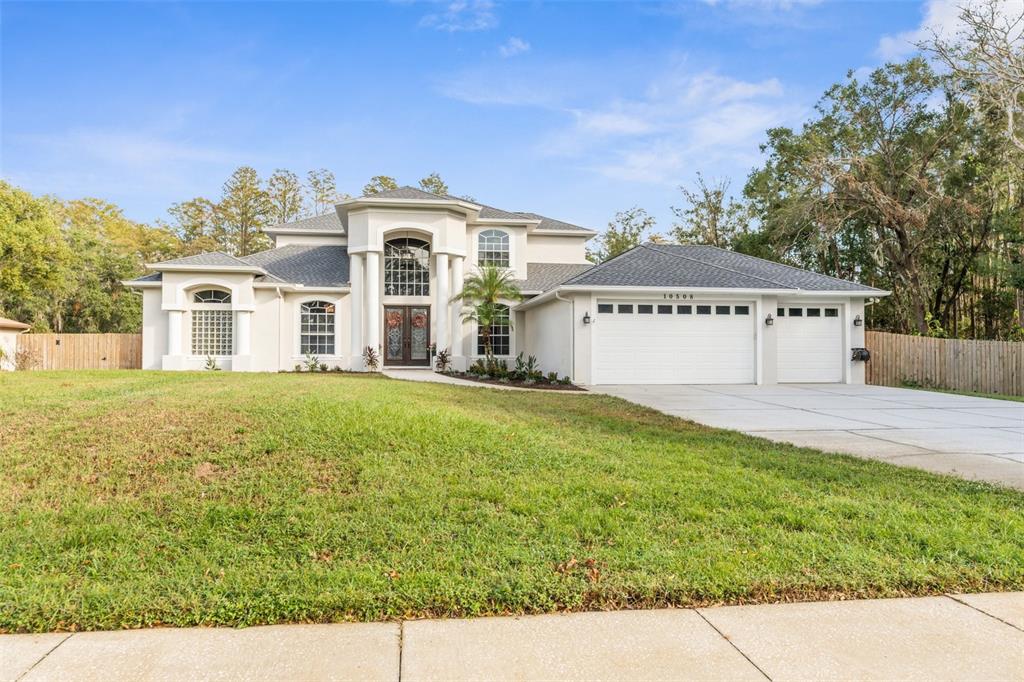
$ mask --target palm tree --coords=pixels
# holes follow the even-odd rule
[[[501,300],[520,301],[523,297],[510,272],[506,269],[494,266],[482,266],[478,271],[465,277],[462,292],[450,299],[454,302],[461,301],[471,306],[462,313],[462,320],[475,322],[480,330],[488,365],[492,362],[491,329],[493,324],[503,318],[507,313]]]

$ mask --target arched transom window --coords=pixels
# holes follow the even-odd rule
[[[300,314],[300,352],[304,355],[333,355],[335,351],[335,304],[324,301],[310,301],[302,304]]]
[[[498,356],[510,356],[510,347],[511,327],[508,306],[499,304],[490,328],[490,342],[493,355]],[[483,330],[478,328],[477,343],[477,355],[485,355],[486,351]]]
[[[509,234],[503,231],[492,229],[481,231],[478,237],[478,265],[485,266],[509,267],[510,263],[509,248]]]
[[[233,313],[230,306],[231,296],[229,292],[212,289],[196,291],[192,298],[193,304],[191,312],[191,349],[193,355],[204,356],[229,356],[233,354]]]
[[[384,246],[384,290],[386,295],[397,296],[429,296],[429,260],[430,250],[427,242],[413,238],[398,238],[387,241]]]

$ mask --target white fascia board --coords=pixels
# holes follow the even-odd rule
[[[265,275],[267,274],[265,270],[256,266],[242,265],[236,266],[190,265],[168,265],[158,263],[154,264],[145,264],[146,268],[160,272],[229,272],[248,273]]]
[[[547,235],[558,236],[568,236],[585,237],[590,238],[600,233],[591,229],[569,230],[545,229],[543,230],[536,230],[531,233],[534,236],[543,236]]]
[[[307,236],[316,236],[320,235],[327,236],[346,236],[347,232],[343,229],[333,230],[293,228],[267,228],[262,231],[269,235],[281,234]]]
[[[567,286],[562,285],[550,290],[541,295],[522,303],[513,309],[523,310],[556,297],[556,293],[592,293],[623,296],[642,296],[671,291],[684,291],[709,295],[752,296],[770,295],[783,296],[789,298],[822,297],[829,298],[870,298],[888,295],[892,292],[884,291],[808,290],[781,288],[741,288],[707,287],[659,286],[652,287],[597,285],[587,285]]]
[[[509,219],[491,218],[478,218],[472,221],[468,221],[466,225],[516,225],[537,226],[542,222],[541,220],[524,218]]]
[[[140,282],[132,280],[122,280],[121,284],[127,287],[140,289],[147,288],[158,288],[162,286],[162,281],[148,281]]]
[[[371,197],[367,198],[356,198],[344,201],[334,205],[345,210],[355,208],[380,206],[385,207],[389,206],[423,208],[435,208],[458,207],[470,213],[479,212],[482,206],[461,200],[438,199],[440,200],[410,199],[384,198]]]

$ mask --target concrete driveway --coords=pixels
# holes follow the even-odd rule
[[[805,384],[768,386],[739,385],[730,386],[630,385],[590,387],[592,391],[606,393],[705,425],[736,430],[772,440],[834,452],[841,452],[973,479],[978,479],[1024,489],[1024,403],[899,388],[859,385]]]

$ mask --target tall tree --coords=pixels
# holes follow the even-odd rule
[[[921,46],[935,54],[950,67],[964,90],[976,97],[976,103],[997,112],[1003,121],[1006,138],[1020,152],[1024,152],[1024,5],[1002,0],[981,0],[960,5],[959,18],[962,24],[954,37],[946,39],[936,34]]]
[[[261,232],[271,212],[270,200],[255,169],[246,165],[237,169],[224,185],[222,198],[217,207],[217,214],[225,226],[231,253],[235,255],[246,255],[267,248],[270,240]]]
[[[167,211],[173,221],[171,228],[177,235],[182,244],[181,255],[193,255],[208,251],[222,250],[227,248],[223,226],[219,220],[216,204],[205,197],[196,197],[190,200],[173,204]]]
[[[924,254],[935,238],[935,213],[952,209],[959,200],[943,193],[941,185],[944,170],[965,152],[959,145],[968,113],[943,89],[943,82],[921,58],[915,58],[903,64],[889,64],[872,72],[864,83],[849,74],[846,82],[832,86],[817,106],[817,117],[806,123],[800,133],[783,128],[768,131],[767,166],[751,175],[747,191],[762,212],[760,220],[784,238],[808,240],[818,250],[839,252],[864,241],[873,243],[874,256],[893,288],[893,301],[905,311],[913,329],[928,334],[928,298]],[[936,96],[947,106],[935,107]]]
[[[449,188],[437,171],[430,174],[419,181],[419,187],[423,190],[442,196],[449,194]]]
[[[671,237],[679,243],[685,244],[689,243],[704,244],[724,248],[730,247],[738,236],[748,229],[749,216],[746,206],[728,194],[729,180],[712,181],[710,185],[699,171],[697,175],[696,187],[692,190],[682,185],[679,189],[686,203],[683,207],[671,207],[677,219],[670,233]]]
[[[335,177],[331,171],[323,168],[307,172],[307,177],[314,215],[321,215],[333,209],[334,204],[342,198],[337,189]]]
[[[617,212],[605,231],[600,237],[599,245],[596,251],[588,251],[587,256],[592,262],[602,262],[643,243],[646,233],[654,227],[655,219],[647,214],[643,208],[635,206],[625,211]]]
[[[281,224],[291,222],[301,216],[304,201],[302,185],[297,175],[290,171],[282,169],[276,169],[267,181],[267,192],[270,209],[269,220],[274,224]]]
[[[398,189],[397,181],[393,177],[381,175],[371,177],[371,180],[363,187],[363,196],[372,196],[384,191]]]
[[[520,301],[523,297],[510,270],[495,266],[485,266],[465,278],[461,293],[453,297],[451,301],[464,302],[468,307],[462,314],[463,320],[477,323],[489,366],[493,360],[493,354],[491,340],[492,326],[499,321],[508,321],[508,312],[502,301]]]

